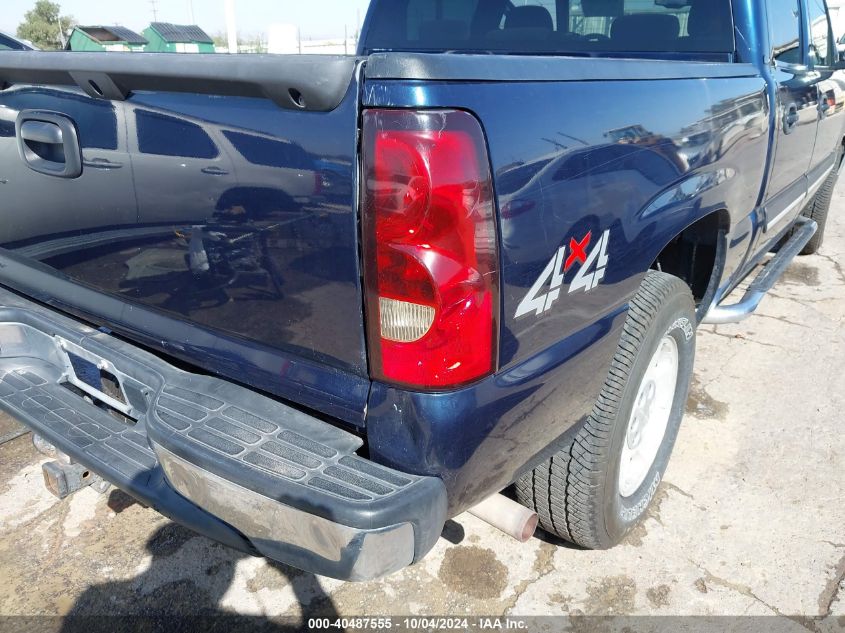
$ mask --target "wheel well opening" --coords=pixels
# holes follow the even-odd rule
[[[726,211],[717,211],[697,221],[674,238],[660,253],[653,264],[652,269],[671,274],[683,280],[689,285],[698,306],[707,305],[715,295],[720,274],[724,261],[724,240],[729,224],[729,218]]]

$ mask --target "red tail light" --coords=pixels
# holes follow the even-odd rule
[[[440,389],[469,383],[495,371],[498,349],[498,258],[490,167],[481,126],[473,116],[459,111],[429,111],[369,110],[364,112],[363,167],[363,228],[365,285],[372,378],[418,388]]]

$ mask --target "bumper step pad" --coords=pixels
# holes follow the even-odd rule
[[[209,456],[216,455],[220,462],[218,475],[246,467],[253,470],[257,480],[266,480],[263,487],[256,481],[253,490],[272,497],[275,479],[281,478],[298,483],[313,490],[357,502],[371,501],[390,496],[408,487],[419,478],[402,475],[380,467],[353,454],[363,444],[359,438],[347,433],[326,433],[325,424],[293,409],[286,412],[287,422],[284,428],[272,421],[274,417],[267,411],[263,416],[228,404],[218,398],[177,387],[166,387],[155,405],[155,418],[162,423],[155,426],[154,436],[163,444],[178,454],[184,451],[201,451]]]
[[[26,419],[41,428],[49,428],[56,435],[71,443],[86,455],[89,460],[111,465],[119,475],[131,480],[148,474],[157,464],[157,459],[146,438],[119,421],[110,414],[55,383],[50,384],[36,372],[42,371],[47,376],[56,373],[48,366],[32,365],[23,369],[7,372],[0,380],[0,406],[18,419]]]

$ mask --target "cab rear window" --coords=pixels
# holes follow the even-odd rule
[[[733,23],[730,0],[520,0],[516,3],[509,0],[375,0],[372,23],[366,38],[366,52],[391,50],[555,54],[645,53],[730,53],[734,51]]]

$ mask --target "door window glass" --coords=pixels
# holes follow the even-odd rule
[[[117,116],[114,104],[108,101],[96,100],[72,92],[43,88],[23,88],[8,91],[3,97],[3,105],[0,109],[0,136],[15,136],[15,120],[21,110],[45,110],[63,113],[73,121],[77,128],[81,149],[118,150]]]
[[[800,11],[798,0],[771,0],[767,3],[768,13],[769,31],[773,58],[777,61],[790,64],[798,64],[802,63],[800,47]]]
[[[808,0],[808,7],[810,26],[810,52],[811,58],[815,65],[825,66],[833,64],[833,52],[830,40],[830,24],[824,0]]]
[[[0,34],[0,50],[26,50],[26,47],[20,43],[10,38]]]
[[[304,149],[297,145],[289,142],[267,138],[259,136],[226,130],[222,132],[239,154],[252,164],[270,167],[303,170],[313,170],[313,163]]]
[[[202,159],[215,159],[219,154],[218,148],[206,132],[197,124],[181,119],[144,110],[136,111],[137,123],[138,146],[141,153],[164,156],[183,157]]]

